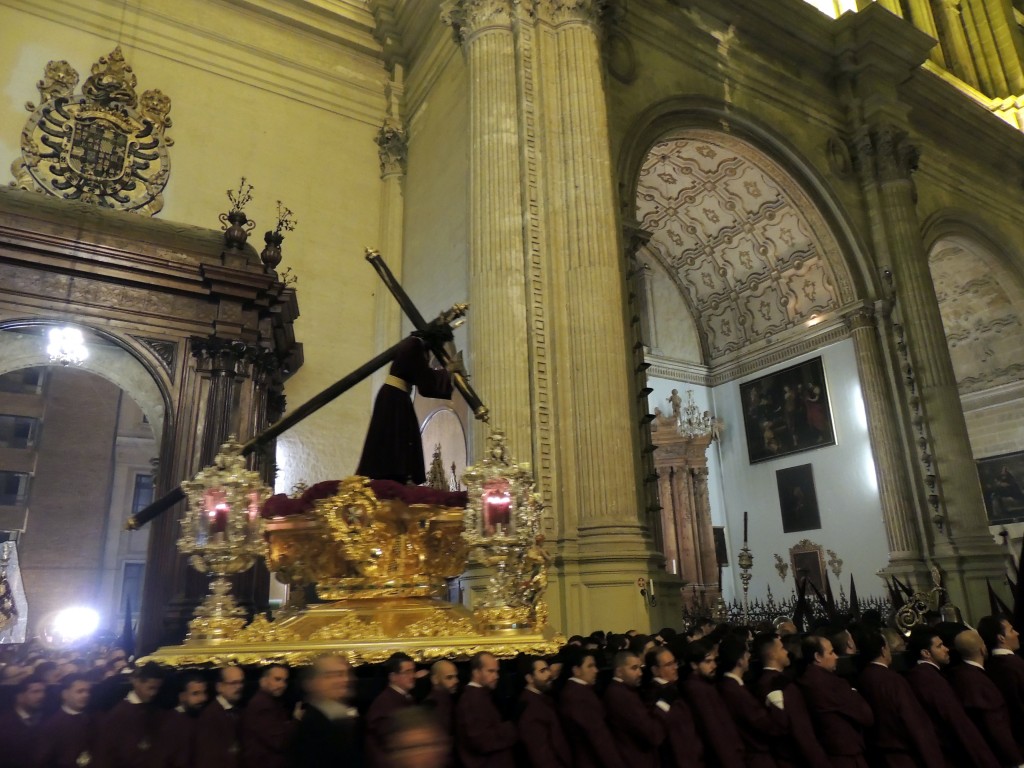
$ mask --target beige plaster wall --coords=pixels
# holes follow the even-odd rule
[[[384,116],[383,69],[375,55],[369,10],[355,3],[340,2],[347,23],[321,17],[302,19],[303,25],[286,25],[258,3],[199,0],[113,2],[106,0],[5,0],[0,3],[0,160],[13,160],[18,153],[20,131],[28,115],[22,105],[39,99],[35,86],[48,59],[67,59],[85,78],[96,59],[119,44],[138,78],[138,91],[156,87],[172,98],[171,173],[160,218],[219,229],[218,214],[228,208],[225,190],[235,188],[243,175],[255,186],[255,199],[246,212],[258,222],[254,240],[260,250],[263,231],[273,226],[278,198],[296,213],[299,227],[285,238],[283,264],[295,273],[301,313],[295,333],[305,347],[305,366],[286,385],[288,404],[295,407],[373,355],[373,295],[379,280],[362,259],[362,249],[377,239],[380,179],[374,135]],[[369,384],[363,384],[279,440],[280,487],[340,476],[354,471],[368,418]],[[307,8],[282,6],[287,12],[314,12]]]

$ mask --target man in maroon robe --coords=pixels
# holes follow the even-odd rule
[[[205,707],[196,724],[194,760],[194,768],[240,768],[240,751],[239,728],[241,716],[240,704],[244,687],[244,673],[240,666],[231,665],[220,668],[215,686],[215,698]]]
[[[456,751],[463,768],[512,768],[514,764],[513,750],[518,738],[518,733],[515,724],[503,720],[493,700],[493,692],[497,685],[499,674],[497,658],[490,653],[479,652],[470,658],[471,677],[455,708],[455,739]]]
[[[715,685],[717,665],[717,651],[706,639],[689,644],[686,652],[691,672],[680,687],[693,713],[705,745],[705,760],[707,765],[722,768],[745,768],[745,761],[743,741]]]
[[[759,701],[771,701],[773,706],[780,705],[777,697],[781,697],[781,706],[786,718],[786,734],[771,741],[771,752],[780,768],[810,768],[828,764],[828,759],[815,733],[803,695],[793,679],[787,672],[791,667],[792,661],[782,638],[774,632],[767,632],[755,636],[752,646],[752,654],[761,660],[762,670],[751,690]]]
[[[385,745],[390,729],[392,718],[397,711],[413,705],[411,692],[415,685],[415,663],[406,653],[396,652],[389,657],[384,665],[387,673],[388,686],[375,698],[366,715],[366,747],[365,752],[369,768],[382,768],[386,763]]]
[[[1019,766],[1024,762],[1021,751],[1014,738],[1008,708],[1003,695],[985,672],[984,665],[986,648],[978,632],[974,630],[964,630],[955,637],[955,647],[963,662],[950,668],[950,683],[968,714],[989,745],[1002,766]]]
[[[241,761],[242,768],[286,768],[290,765],[291,745],[297,725],[294,715],[301,717],[302,709],[297,705],[291,714],[282,704],[282,698],[288,688],[289,669],[282,664],[271,664],[262,670],[258,690],[248,702],[242,713],[240,727]]]
[[[660,749],[661,764],[667,768],[704,768],[704,745],[697,732],[692,713],[678,690],[678,663],[673,654],[668,648],[663,647],[649,651],[645,659],[646,665],[653,675],[646,693],[648,699],[653,705],[655,714],[661,718],[665,726],[667,736]]]
[[[452,662],[445,660],[439,660],[432,665],[430,672],[431,689],[423,701],[423,706],[433,712],[442,730],[449,738],[453,738],[454,695],[457,691],[459,686],[458,670]]]
[[[811,635],[803,640],[803,657],[808,666],[798,680],[812,718],[818,738],[829,757],[833,768],[869,768],[864,753],[865,748],[864,731],[874,723],[874,716],[869,705],[849,684],[835,673],[838,658],[828,638]]]
[[[60,707],[43,725],[37,751],[36,768],[79,768],[92,762],[95,721],[94,716],[86,711],[89,702],[91,683],[83,674],[70,674],[60,681]]]
[[[422,339],[413,334],[401,342],[391,365],[386,381],[377,394],[363,450],[356,474],[375,479],[388,479],[403,483],[424,484],[426,477],[419,424],[410,398],[411,387],[415,386],[419,394],[425,397],[449,399],[453,388],[449,373],[443,369],[431,369],[429,362],[429,350]]]
[[[999,768],[1000,764],[983,737],[967,714],[960,700],[940,670],[949,666],[950,654],[939,633],[929,627],[918,627],[911,632],[907,648],[913,667],[905,674],[908,684],[932,721],[946,768]]]
[[[576,768],[626,768],[621,758],[605,719],[605,708],[593,689],[598,673],[594,651],[574,646],[566,663],[572,674],[562,691],[559,703],[559,710]]]
[[[178,704],[165,718],[162,735],[162,742],[166,745],[167,761],[167,768],[191,768],[193,764],[193,754],[196,724],[201,713],[208,700],[208,685],[206,679],[198,673],[189,673],[179,680]]]
[[[96,743],[96,755],[95,766],[102,768],[151,768],[162,763],[166,759],[167,747],[163,740],[163,729],[166,713],[156,705],[155,699],[163,683],[164,673],[156,663],[148,663],[132,671],[131,680],[131,691],[101,721]]]
[[[525,656],[520,661],[520,673],[526,684],[519,698],[518,730],[521,753],[525,755],[527,764],[534,768],[572,768],[572,757],[550,692],[552,684],[552,669],[545,659],[533,656]]]
[[[1017,654],[1020,648],[1019,634],[1009,619],[1001,615],[983,617],[979,622],[977,628],[989,652],[985,665],[986,671],[999,689],[1007,703],[1014,735],[1019,748],[1024,752],[1024,661]]]
[[[629,650],[617,652],[613,660],[613,678],[604,695],[604,704],[610,730],[624,762],[632,768],[657,768],[659,763],[659,748],[667,736],[663,722],[644,702],[639,692],[643,671],[640,657]]]
[[[938,747],[938,739],[930,720],[915,697],[908,683],[897,673],[891,669],[892,657],[887,641],[882,634],[877,632],[865,635],[858,646],[863,658],[871,660],[859,675],[858,690],[872,708],[874,715],[874,725],[867,730],[867,743],[879,762],[888,768],[917,768],[921,766],[943,766],[944,759]]]
[[[746,644],[746,638],[738,635],[729,635],[723,639],[719,646],[717,668],[719,674],[718,691],[742,738],[747,768],[776,768],[777,764],[772,755],[771,746],[774,740],[785,735],[787,722],[784,711],[775,705],[767,705],[756,697],[745,685],[744,677],[749,670],[750,654]]]
[[[47,690],[45,682],[40,678],[29,676],[19,682],[15,688],[13,707],[0,714],[0,768],[22,768],[31,764],[42,733],[42,710]]]

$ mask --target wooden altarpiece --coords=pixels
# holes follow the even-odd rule
[[[147,416],[161,422],[156,492],[159,497],[212,460],[218,447],[230,433],[244,441],[283,414],[282,382],[303,364],[302,349],[292,331],[298,308],[295,293],[243,238],[225,238],[226,232],[182,225],[3,187],[0,191],[0,330],[70,323],[95,334],[124,351],[161,399]],[[194,571],[176,551],[181,505],[152,522],[137,646],[144,651],[181,640],[194,606],[206,591],[206,579]],[[263,564],[237,578],[233,593],[251,605],[265,606],[269,580]],[[273,471],[273,446],[266,454],[251,459],[269,481]],[[112,371],[94,370],[131,391],[130,376],[120,381]]]
[[[672,572],[673,567],[684,584],[683,603],[688,601],[694,590],[710,605],[720,596],[719,573],[708,492],[708,473],[706,451],[713,438],[712,433],[689,437],[680,432],[676,419],[658,414],[652,425],[652,440],[657,449],[654,453],[654,462],[658,477],[661,512],[661,547],[666,559],[666,567]]]

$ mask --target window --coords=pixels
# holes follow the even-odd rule
[[[131,510],[132,515],[136,514],[152,503],[154,492],[152,474],[147,474],[137,473],[134,477],[134,486]]]
[[[45,375],[45,368],[27,368],[11,372],[0,376],[0,392],[19,394],[41,394]]]
[[[0,448],[26,449],[34,446],[38,421],[39,420],[29,417],[0,414]]]
[[[19,506],[25,504],[27,499],[30,477],[29,473],[22,473],[6,471],[0,471],[0,506]]]
[[[118,612],[124,611],[128,605],[134,615],[140,612],[144,571],[144,563],[138,562],[124,562],[121,596]]]

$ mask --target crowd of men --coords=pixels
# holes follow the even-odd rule
[[[655,636],[603,634],[575,638],[553,659],[525,656],[503,665],[490,653],[476,653],[462,669],[443,659],[420,671],[411,657],[397,652],[380,668],[355,670],[342,655],[324,654],[303,670],[297,687],[286,666],[274,664],[253,671],[229,665],[212,671],[175,673],[152,664],[115,672],[71,668],[58,678],[52,666],[0,677],[13,694],[10,706],[0,714],[0,768],[342,768],[516,768],[701,768],[1004,768],[1024,765],[1024,668],[1018,635],[1009,618],[990,615],[972,629],[958,623],[916,628],[907,639],[868,620],[798,634],[792,622],[757,629],[708,623],[684,634],[665,629]]]

